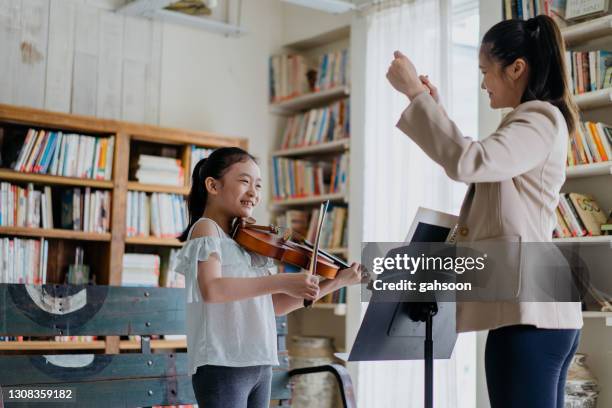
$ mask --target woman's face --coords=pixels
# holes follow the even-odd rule
[[[233,217],[248,217],[252,216],[254,207],[259,203],[261,196],[261,176],[259,167],[254,161],[250,160],[239,162],[232,165],[219,181],[216,182],[217,190],[215,195],[223,210]]]
[[[521,58],[517,59],[515,62],[504,68],[502,68],[501,64],[491,59],[481,46],[479,55],[479,67],[483,76],[481,88],[487,91],[490,99],[490,106],[495,109],[511,107],[514,108],[520,104],[522,97],[527,85],[527,67],[525,61]]]

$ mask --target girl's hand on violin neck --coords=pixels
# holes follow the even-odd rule
[[[413,99],[421,93],[428,90],[428,89],[419,78],[414,64],[403,54],[399,51],[394,51],[394,59],[391,63],[386,76],[391,85],[398,91],[406,95],[411,100]]]
[[[362,271],[359,263],[352,263],[350,267],[342,270],[338,271],[336,278],[341,285],[342,286],[347,286],[360,283],[362,279]]]
[[[283,287],[283,292],[293,297],[303,299],[316,300],[319,294],[319,280],[318,276],[305,273],[284,273],[277,276],[284,278]]]

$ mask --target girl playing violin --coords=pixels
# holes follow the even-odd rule
[[[224,407],[249,408],[268,407],[271,389],[272,365],[278,365],[275,315],[284,315],[303,306],[304,299],[313,301],[344,286],[360,283],[361,275],[357,264],[339,271],[335,279],[319,283],[317,277],[306,273],[271,274],[270,269],[273,265],[271,259],[247,251],[236,243],[229,235],[233,222],[238,218],[251,217],[254,207],[260,202],[261,186],[260,170],[254,157],[238,147],[217,148],[209,157],[198,162],[193,171],[191,191],[188,198],[189,224],[179,239],[185,243],[179,255],[176,270],[186,276],[186,316],[189,366],[195,395],[199,405],[208,408]]]

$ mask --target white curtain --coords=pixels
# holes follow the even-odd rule
[[[452,0],[413,0],[387,2],[371,7],[365,16],[367,23],[365,123],[364,241],[403,241],[416,210],[420,206],[457,214],[465,191],[465,185],[454,182],[405,135],[394,126],[408,103],[407,98],[392,89],[385,76],[395,50],[400,50],[414,62],[419,73],[427,74],[432,82],[437,85],[447,111],[453,117],[452,79],[457,76],[450,71],[453,61],[451,38],[452,20]],[[360,363],[358,392],[359,406],[368,408],[423,407],[423,361],[410,362]],[[435,408],[475,407],[475,335],[460,336],[452,360],[435,362],[434,398]],[[475,112],[476,98],[468,98],[462,103],[473,103]],[[475,124],[478,117],[466,115]],[[477,76],[473,89],[478,89]]]

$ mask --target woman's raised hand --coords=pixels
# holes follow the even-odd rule
[[[394,51],[394,59],[391,63],[386,76],[391,85],[398,91],[406,95],[411,100],[421,93],[430,89],[420,80],[414,65],[406,56],[399,51]]]
[[[439,104],[439,94],[437,89],[429,80],[428,76],[426,75],[420,75],[419,78],[424,85],[428,88],[430,94],[437,104],[438,102]]]

